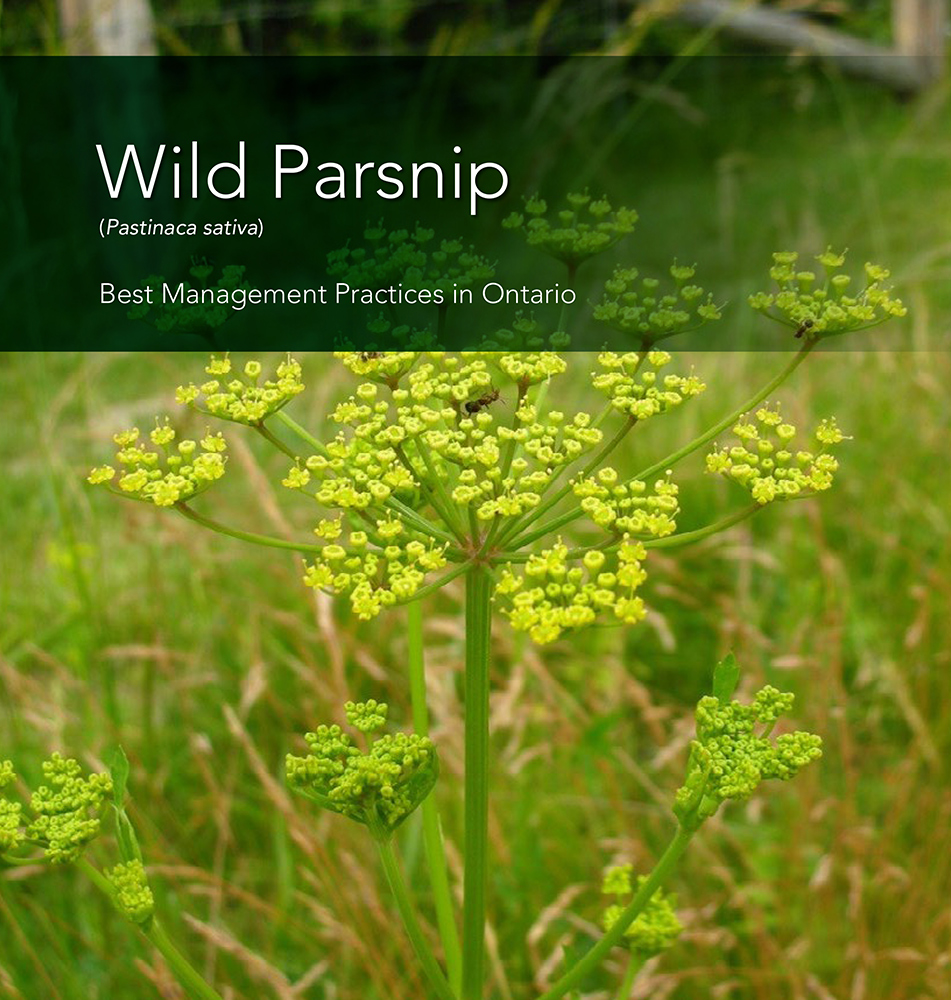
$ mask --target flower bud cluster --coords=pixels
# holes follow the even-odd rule
[[[709,294],[696,284],[689,283],[695,272],[693,267],[680,266],[675,263],[669,270],[674,282],[674,289],[662,292],[658,279],[645,277],[638,282],[637,268],[617,268],[606,282],[602,302],[594,307],[593,318],[618,331],[635,337],[646,346],[720,318],[720,311]]]
[[[878,265],[865,263],[865,287],[856,293],[850,293],[852,278],[842,271],[845,261],[845,253],[837,254],[830,249],[816,257],[825,271],[825,280],[820,283],[814,270],[797,270],[799,255],[795,252],[773,253],[774,264],[769,274],[780,287],[780,292],[773,294],[761,292],[750,296],[749,303],[756,310],[796,329],[796,336],[811,340],[874,326],[891,317],[903,317],[907,311],[901,300],[892,296],[890,289],[883,284],[889,277],[889,271]]]
[[[795,449],[796,428],[791,424],[784,422],[778,409],[765,406],[756,412],[755,419],[745,418],[734,425],[733,432],[739,440],[736,445],[714,449],[706,458],[707,472],[723,474],[746,488],[760,505],[828,489],[838,468],[838,460],[826,450],[845,439],[834,418],[823,420],[814,432],[814,447],[809,450]]]
[[[114,890],[114,901],[117,908],[128,920],[138,925],[147,925],[154,914],[155,904],[153,893],[149,885],[147,875],[141,861],[133,860],[126,863],[120,864],[105,873]]]
[[[267,417],[281,409],[304,390],[300,364],[289,356],[278,365],[274,377],[261,381],[262,367],[258,360],[247,361],[241,374],[232,372],[232,364],[229,355],[213,356],[206,368],[206,373],[213,377],[199,386],[193,383],[177,388],[176,401],[207,415],[246,425],[260,425]]]
[[[186,333],[206,333],[219,327],[233,314],[233,308],[230,302],[232,294],[237,290],[250,291],[250,284],[244,280],[245,267],[236,265],[225,265],[213,289],[224,294],[214,296],[215,301],[191,303],[185,301],[192,286],[188,281],[183,283],[183,295],[176,297],[175,301],[167,301],[161,290],[166,280],[160,276],[150,276],[142,283],[142,287],[150,289],[153,306],[147,302],[133,306],[127,313],[129,319],[146,321],[162,332],[175,331]],[[192,266],[190,274],[205,287],[214,270],[212,265],[201,263]]]
[[[676,896],[658,889],[624,933],[625,940],[632,953],[643,961],[671,947],[683,931],[683,926],[675,914]],[[602,925],[607,932],[615,925],[632,897],[647,882],[647,876],[641,875],[637,877],[636,884],[632,884],[632,866],[628,864],[609,869],[605,874],[602,886],[602,893],[616,897],[616,902],[605,909],[602,918]]]
[[[352,248],[348,245],[327,254],[327,275],[356,288],[379,288],[398,284],[415,289],[441,290],[448,295],[456,287],[467,287],[488,281],[495,273],[494,266],[484,257],[477,254],[460,240],[448,239],[435,243],[435,231],[416,225],[414,230],[387,230],[381,222],[374,226],[368,226],[363,235],[368,246]]]
[[[307,756],[299,757],[289,754],[286,759],[286,774],[289,785],[326,808],[364,823],[372,829],[390,833],[411,814],[432,790],[438,775],[438,760],[435,746],[431,739],[413,734],[398,733],[379,736],[364,753],[338,725],[323,725],[304,737],[311,751]],[[360,724],[354,726],[368,732],[381,727],[385,721],[385,706],[369,702],[347,706],[348,718]]]
[[[138,427],[116,434],[113,439],[120,448],[115,457],[121,468],[117,478],[116,470],[108,465],[94,468],[86,479],[92,485],[105,485],[126,496],[165,507],[189,500],[205,490],[224,475],[226,443],[221,434],[207,434],[200,442],[184,439],[175,444],[176,434],[166,419],[165,424],[159,424],[150,432],[149,439],[158,450],[152,450],[141,438]]]
[[[567,631],[576,630],[592,624],[600,614],[608,614],[615,622],[636,623],[645,618],[646,608],[637,591],[647,576],[642,564],[647,552],[642,544],[625,536],[614,552],[591,550],[576,558],[571,558],[568,547],[559,539],[552,548],[530,557],[520,572],[510,565],[501,573],[496,593],[508,606],[501,608],[515,630],[527,632],[535,643],[544,644],[555,640]]]
[[[386,607],[410,600],[424,583],[427,574],[446,566],[445,545],[419,539],[395,516],[375,521],[375,532],[351,529],[344,540],[342,519],[321,520],[314,532],[326,542],[320,553],[306,569],[303,582],[308,586],[335,594],[346,594],[356,616],[365,621],[374,618]]]
[[[801,731],[783,734],[773,741],[768,736],[778,719],[792,710],[794,697],[767,685],[755,697],[750,706],[708,695],[701,699],[696,709],[696,738],[692,741],[685,782],[676,794],[675,811],[683,823],[697,825],[714,813],[725,799],[748,799],[764,779],[789,780],[810,762],[821,757],[821,737]]]
[[[21,803],[7,799],[4,794],[0,799],[0,854],[6,853],[20,846],[23,841],[22,820],[22,807]],[[11,760],[0,761],[0,794],[17,780]]]
[[[32,795],[30,805],[35,817],[26,830],[28,839],[42,843],[52,864],[60,864],[76,860],[100,831],[100,815],[105,797],[112,792],[112,781],[109,775],[94,773],[85,778],[77,761],[63,758],[55,753],[42,766],[44,776],[48,784],[39,787]]]
[[[567,206],[556,213],[552,219],[547,218],[548,204],[538,196],[526,199],[523,213],[514,212],[502,222],[504,228],[521,231],[527,244],[564,263],[573,269],[592,256],[607,250],[633,231],[638,218],[636,211],[625,208],[613,209],[606,198],[594,199],[586,192],[567,195]]]
[[[670,364],[672,357],[668,352],[654,350],[646,353],[640,352],[623,353],[603,352],[597,358],[602,371],[592,374],[592,385],[609,398],[614,409],[625,414],[632,420],[644,420],[667,411],[702,393],[707,386],[695,375],[681,376],[670,374],[660,377],[660,370]],[[648,368],[643,370],[645,360]]]
[[[581,509],[599,527],[612,533],[640,537],[660,538],[672,534],[676,529],[676,518],[679,512],[678,486],[668,479],[657,480],[652,494],[648,492],[646,484],[638,479],[620,483],[617,471],[610,467],[603,467],[595,475],[573,482],[573,492],[581,501]]]

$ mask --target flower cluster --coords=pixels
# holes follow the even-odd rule
[[[620,332],[634,337],[647,348],[659,341],[720,318],[720,310],[714,303],[712,297],[699,286],[690,282],[695,272],[694,268],[674,264],[669,270],[674,282],[674,289],[662,292],[658,279],[646,277],[640,279],[636,268],[617,268],[605,283],[602,301],[594,307],[593,318]]]
[[[789,780],[808,763],[821,757],[821,737],[800,731],[780,735],[774,742],[768,737],[779,717],[792,711],[794,696],[766,685],[749,705],[714,695],[701,698],[696,710],[696,738],[692,741],[684,784],[676,793],[675,812],[685,826],[697,825],[716,812],[722,802],[728,799],[745,799],[751,796],[761,781],[770,779]]]
[[[486,350],[513,352],[535,352],[546,348],[546,353],[553,357],[557,357],[553,351],[567,349],[572,341],[570,337],[564,330],[556,330],[546,333],[541,324],[533,315],[526,315],[519,310],[515,316],[510,328],[501,328],[486,336],[480,346]],[[510,358],[517,355],[510,353]]]
[[[140,925],[148,924],[154,914],[155,904],[154,897],[148,881],[147,875],[141,861],[134,860],[118,865],[105,873],[114,890],[114,901],[118,910],[133,923]]]
[[[102,466],[92,469],[86,480],[93,485],[105,485],[121,495],[166,507],[189,500],[205,490],[224,475],[226,442],[221,434],[208,434],[198,442],[186,438],[176,443],[176,433],[167,420],[150,431],[149,439],[158,450],[151,449],[141,438],[138,427],[116,434],[113,439],[119,447],[116,458],[121,470],[118,475],[112,466]]]
[[[35,817],[27,829],[27,838],[42,844],[51,863],[60,864],[76,860],[100,831],[100,815],[105,797],[112,791],[112,781],[109,775],[94,773],[84,778],[78,761],[64,758],[55,753],[41,766],[47,783],[35,790],[31,798],[30,806]]]
[[[585,260],[609,249],[634,230],[638,217],[635,211],[625,208],[613,209],[606,198],[594,199],[586,192],[567,195],[567,206],[556,213],[552,221],[547,218],[548,204],[538,196],[526,199],[523,213],[513,213],[502,222],[506,229],[522,231],[527,244],[564,263],[573,271]]]
[[[573,558],[567,546],[559,539],[553,547],[529,558],[520,572],[508,565],[501,574],[496,592],[509,606],[502,609],[515,630],[527,632],[534,642],[543,644],[556,640],[566,631],[579,629],[592,624],[600,613],[610,614],[615,622],[636,623],[645,618],[646,608],[637,591],[647,577],[642,565],[646,552],[642,544],[625,536],[615,550],[609,553],[595,549]]]
[[[304,737],[311,751],[307,756],[299,757],[289,754],[286,759],[286,776],[291,787],[326,808],[366,824],[372,831],[388,835],[413,812],[432,790],[438,775],[438,761],[435,746],[428,737],[399,733],[380,736],[363,752],[339,725],[323,725]],[[383,727],[386,717],[386,705],[368,703],[347,705],[348,719],[365,734]]]
[[[570,417],[555,408],[543,412],[526,398],[529,389],[566,370],[564,359],[549,352],[522,354],[485,353],[456,356],[428,355],[421,361],[406,353],[378,354],[350,352],[341,356],[345,364],[368,381],[334,410],[333,420],[351,429],[351,435],[341,431],[322,453],[311,457],[287,477],[286,485],[305,489],[317,478],[316,499],[326,505],[360,512],[388,502],[393,496],[415,506],[420,495],[438,510],[440,518],[451,518],[454,507],[471,510],[480,521],[516,517],[539,505],[543,493],[560,471],[600,444],[604,434],[584,411]],[[514,383],[515,402],[508,419],[500,419],[507,404],[495,382],[500,378]]]
[[[819,284],[815,271],[797,270],[798,256],[796,252],[773,253],[774,264],[769,273],[781,288],[776,295],[762,292],[750,296],[749,302],[754,309],[796,330],[796,336],[808,339],[818,339],[874,326],[891,317],[903,317],[907,311],[901,300],[892,296],[890,290],[882,284],[889,278],[889,271],[879,265],[865,263],[865,287],[856,293],[849,293],[853,278],[842,272],[846,253],[837,254],[830,249],[816,257],[825,271],[825,280]]]
[[[604,467],[592,476],[573,481],[573,492],[581,501],[581,509],[599,527],[615,534],[623,534],[631,536],[660,538],[672,534],[676,529],[676,518],[679,511],[678,486],[668,479],[657,480],[652,494],[648,492],[646,484],[638,479],[620,483],[617,471],[610,467]]]
[[[845,439],[833,418],[822,420],[814,434],[814,448],[810,450],[794,450],[796,427],[783,421],[778,409],[765,406],[756,412],[755,419],[741,419],[732,429],[740,442],[731,447],[716,448],[706,457],[707,472],[723,474],[749,490],[754,500],[761,505],[827,489],[832,485],[838,462],[826,449]]]
[[[665,412],[702,393],[707,386],[696,376],[660,375],[660,370],[672,362],[669,352],[656,351],[623,353],[603,352],[597,358],[602,371],[592,374],[592,385],[608,397],[614,409],[626,415],[633,421],[641,421]]]
[[[252,426],[260,425],[266,418],[281,409],[304,390],[300,364],[289,356],[278,364],[275,375],[262,381],[262,366],[258,360],[248,361],[240,374],[232,371],[230,356],[212,356],[205,370],[212,378],[198,386],[193,383],[178,388],[176,394],[177,403],[188,405],[199,412],[225,420]]]
[[[361,619],[368,620],[378,615],[383,608],[412,599],[424,582],[426,574],[446,566],[445,545],[422,540],[406,528],[403,521],[393,516],[370,523],[367,530],[350,529],[343,545],[343,519],[326,519],[319,522],[315,532],[326,544],[307,568],[303,579],[307,586],[337,594],[347,594],[354,613]],[[351,498],[336,498],[345,507]]]
[[[0,800],[0,855],[19,847],[23,840],[22,824],[22,807],[21,803],[9,800],[4,795]],[[0,761],[0,794],[17,780],[11,760]]]
[[[328,275],[355,288],[378,288],[400,283],[409,288],[435,290],[450,293],[454,286],[466,287],[487,281],[495,274],[494,265],[460,240],[445,239],[435,244],[435,231],[418,225],[413,229],[387,230],[381,222],[367,227],[363,235],[368,246],[352,248],[348,245],[327,254]]]
[[[213,301],[187,302],[192,285],[184,281],[181,295],[168,302],[162,292],[164,277],[152,275],[144,280],[141,287],[152,290],[151,299],[154,305],[147,302],[133,306],[127,313],[129,319],[146,321],[160,331],[205,334],[221,326],[234,313],[230,302],[232,294],[237,291],[249,291],[251,286],[244,279],[245,267],[237,265],[225,265],[216,284],[209,286],[208,281],[214,273],[214,266],[203,261],[192,264],[190,275],[203,286],[203,290],[215,293],[206,297]]]
[[[658,889],[624,933],[627,945],[637,958],[644,960],[654,956],[671,947],[682,932],[683,926],[675,914],[676,897]],[[648,877],[642,875],[637,877],[636,884],[632,884],[632,866],[628,864],[611,868],[605,874],[602,885],[602,894],[615,896],[615,902],[606,908],[602,916],[602,925],[606,931],[611,929],[620,917],[633,894],[643,886]]]

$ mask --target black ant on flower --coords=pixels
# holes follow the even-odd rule
[[[490,390],[477,399],[466,402],[464,407],[467,414],[472,415],[476,414],[496,401],[500,399],[500,390],[493,386]]]

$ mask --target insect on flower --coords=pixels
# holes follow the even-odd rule
[[[805,319],[800,325],[795,334],[795,338],[802,338],[814,325],[814,321],[811,319]]]
[[[493,386],[490,390],[477,399],[466,402],[464,407],[466,412],[471,415],[476,414],[496,401],[500,399],[500,390]]]

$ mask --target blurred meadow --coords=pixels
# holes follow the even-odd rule
[[[773,508],[697,546],[648,558],[648,619],[637,628],[592,630],[538,650],[497,620],[493,640],[490,967],[493,999],[523,1000],[553,978],[563,949],[582,949],[597,931],[602,869],[625,860],[647,871],[672,830],[670,799],[682,775],[695,700],[707,690],[713,663],[731,648],[742,665],[744,693],[766,682],[797,692],[795,724],[823,735],[825,758],[793,784],[769,787],[746,806],[727,808],[705,827],[673,881],[686,932],[679,944],[643,972],[633,996],[655,1000],[943,1000],[951,995],[951,484],[947,456],[951,435],[950,98],[945,84],[914,103],[900,104],[873,90],[844,90],[836,113],[850,142],[831,146],[794,115],[770,116],[770,94],[748,96],[769,126],[729,135],[733,159],[678,164],[665,189],[646,190],[640,214],[668,196],[685,222],[681,233],[644,234],[615,254],[638,261],[678,245],[714,270],[713,288],[736,304],[765,281],[770,249],[846,240],[890,266],[910,317],[811,358],[777,396],[797,425],[834,413],[847,435],[836,485],[820,499]],[[165,923],[228,1000],[410,1000],[426,995],[369,842],[359,827],[291,798],[282,781],[282,760],[318,722],[339,720],[346,699],[383,698],[398,725],[410,721],[404,621],[400,611],[360,624],[338,603],[303,588],[301,559],[219,537],[175,516],[88,489],[85,472],[112,457],[112,432],[175,410],[174,388],[202,373],[202,354],[9,354],[0,355],[0,751],[32,782],[45,755],[57,749],[97,768],[117,742],[131,758],[133,812]],[[161,961],[73,870],[0,872],[0,997],[40,1000],[127,1000],[181,995]],[[444,770],[438,788],[455,888],[461,884],[461,590],[451,584],[425,611],[430,708]],[[317,513],[280,485],[288,460],[231,425],[229,475],[195,506],[231,525],[305,539]],[[768,380],[786,360],[779,353],[696,353],[684,358],[710,386],[704,396],[635,435],[617,464],[628,473],[689,439]],[[678,467],[684,531],[716,520],[747,502],[741,491],[703,475],[701,452]],[[293,417],[317,433],[326,430],[324,415],[355,383],[331,357],[302,356],[308,391],[291,405]],[[411,820],[398,839],[407,871],[431,930],[420,827]],[[587,358],[575,355],[559,389],[566,404],[591,405]],[[615,996],[621,954],[584,996]]]

